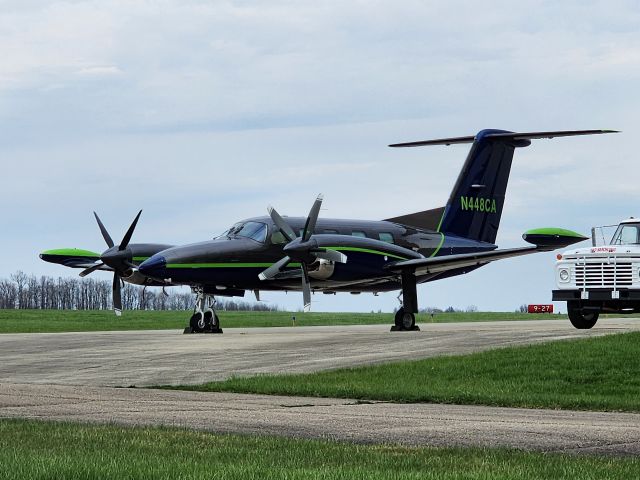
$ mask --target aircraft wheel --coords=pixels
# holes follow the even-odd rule
[[[200,332],[204,331],[205,325],[205,321],[203,312],[195,312],[191,317],[190,321],[190,325],[192,332]]]
[[[204,312],[204,327],[203,329],[208,331],[212,329],[214,325],[214,314],[213,310],[209,309]]]
[[[403,327],[406,330],[412,330],[415,326],[415,314],[411,313],[404,313],[402,317],[402,321]]]
[[[402,306],[396,313],[394,319],[396,330],[410,330],[414,329],[415,325],[415,315],[412,313],[406,312]]]
[[[404,309],[401,307],[395,314],[394,321],[396,329],[397,330],[401,330],[403,326],[402,320],[404,313]]]
[[[599,315],[599,311],[590,311],[586,313],[582,310],[577,302],[567,302],[567,308],[569,320],[574,327],[578,329],[591,329],[597,322]]]

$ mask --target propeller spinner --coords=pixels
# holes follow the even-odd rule
[[[102,253],[100,257],[100,262],[80,272],[80,277],[85,277],[105,265],[112,268],[114,272],[112,291],[113,307],[116,315],[120,316],[122,312],[121,287],[123,273],[137,266],[132,263],[132,253],[128,246],[142,211],[140,210],[127,231],[119,245],[115,246],[111,237],[98,216],[96,212],[93,212],[103,237],[106,243],[109,248]]]
[[[308,269],[309,265],[320,259],[341,263],[346,263],[347,259],[346,255],[334,250],[319,247],[312,234],[315,228],[323,199],[321,193],[315,201],[309,213],[301,237],[297,236],[294,231],[272,206],[268,206],[268,212],[274,223],[289,242],[282,248],[286,256],[259,274],[260,280],[272,280],[290,263],[294,261],[301,263],[303,301],[304,305],[304,311],[309,311],[311,303],[311,292]]]

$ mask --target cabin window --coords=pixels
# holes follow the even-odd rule
[[[337,230],[329,229],[324,229],[323,232],[325,234],[338,234],[338,232]]]
[[[283,234],[280,230],[276,230],[272,233],[271,238],[271,243],[277,245],[286,243],[286,239]]]
[[[352,231],[351,235],[357,237],[367,238],[366,237],[366,235],[364,231]]]
[[[391,233],[385,232],[380,232],[378,235],[380,240],[384,242],[390,243],[394,243],[393,235]]]

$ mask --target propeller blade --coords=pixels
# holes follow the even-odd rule
[[[139,218],[142,212],[142,210],[140,210],[123,238],[120,244],[118,249],[121,251],[125,249],[129,243],[130,240],[137,224]]]
[[[90,274],[104,265],[104,263],[100,262],[99,263],[91,267],[87,268],[81,272],[79,274],[80,277],[84,277]]]
[[[272,206],[268,206],[268,212],[273,221],[276,225],[282,232],[289,242],[296,238],[297,236],[291,228]]]
[[[322,251],[312,252],[316,258],[323,259],[337,263],[347,263],[347,256],[339,251],[333,250],[320,250]]]
[[[309,313],[311,305],[311,292],[309,283],[308,270],[306,264],[302,262],[301,266],[303,274],[302,275],[302,287],[303,295],[304,311]]]
[[[281,270],[283,268],[291,261],[290,257],[286,256],[266,269],[258,275],[260,280],[269,280],[275,277]]]
[[[117,273],[114,273],[113,284],[113,306],[116,316],[121,316],[122,312],[121,287],[120,284],[120,279]]]
[[[320,193],[315,201],[309,213],[305,226],[303,234],[303,241],[305,242],[309,240],[315,229],[316,224],[323,199],[323,195]]]
[[[98,224],[103,237],[109,248],[113,247],[114,243],[108,232],[101,221],[96,212],[95,211],[93,212]]]

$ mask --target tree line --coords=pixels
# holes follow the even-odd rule
[[[19,271],[7,278],[0,279],[0,309],[36,309],[107,310],[112,309],[112,281],[92,278],[85,278],[36,276]],[[193,310],[195,296],[191,293],[166,290],[166,295],[160,288],[146,288],[125,283],[121,291],[123,308],[127,310]],[[217,299],[216,310],[277,311],[279,307],[266,304],[228,299],[223,300]]]

